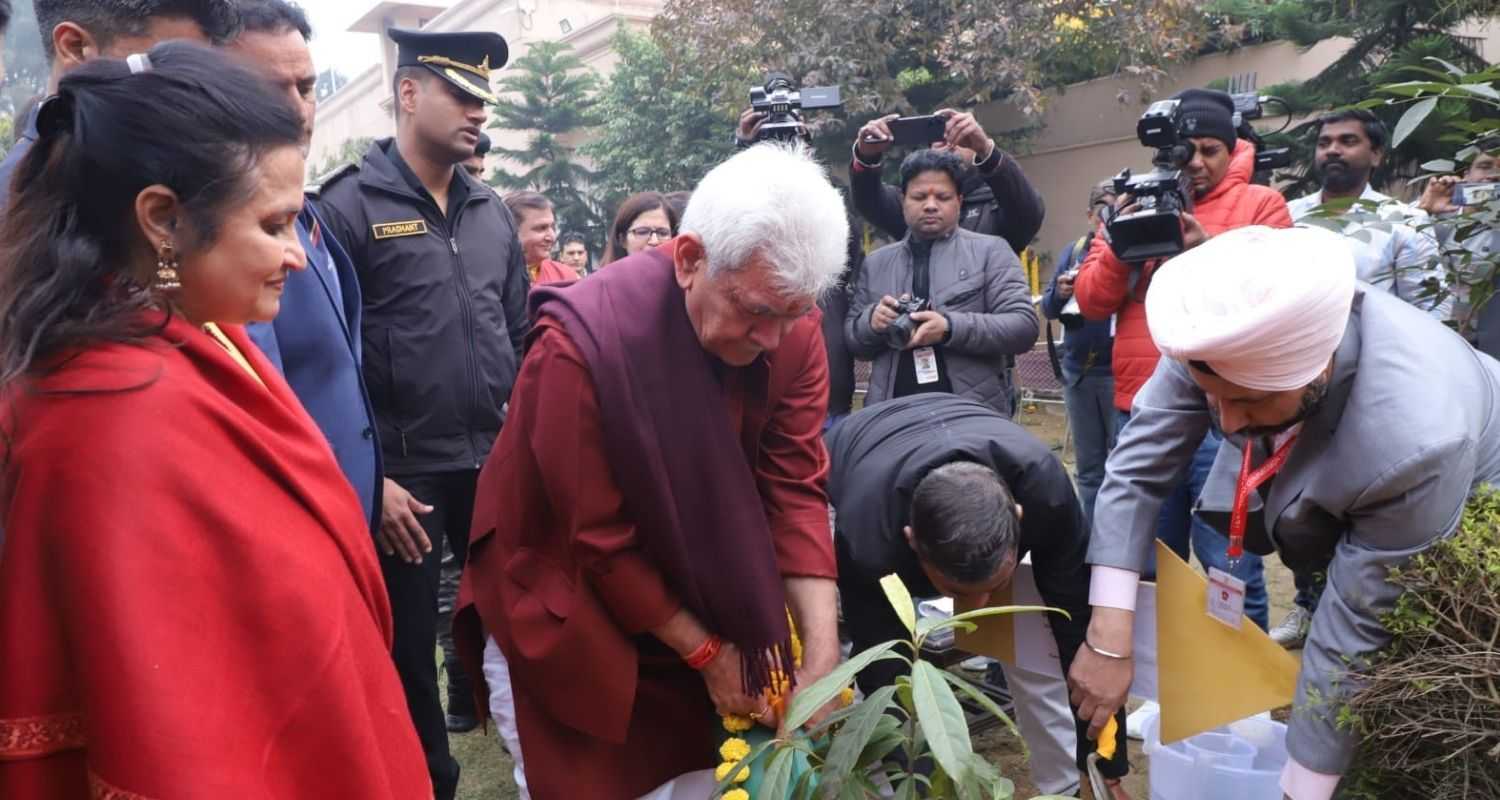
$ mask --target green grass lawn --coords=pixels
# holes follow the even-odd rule
[[[466,734],[449,734],[449,741],[452,754],[461,765],[460,782],[456,800],[515,800],[519,795],[513,777],[514,761],[503,747],[492,720],[488,725]],[[440,696],[446,698],[446,676],[442,667],[442,652],[439,648],[436,653],[440,687]]]

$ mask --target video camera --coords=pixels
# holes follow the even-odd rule
[[[1247,92],[1231,95],[1237,117],[1236,131],[1237,135],[1252,142],[1256,148],[1254,173],[1263,173],[1286,168],[1292,165],[1292,153],[1289,147],[1269,148],[1265,147],[1265,142],[1258,131],[1248,123],[1264,116],[1264,104],[1273,102],[1289,110],[1284,100],[1279,98],[1260,96],[1253,92]]]
[[[1137,138],[1144,146],[1156,149],[1151,172],[1134,177],[1128,167],[1112,179],[1116,193],[1130,195],[1141,208],[1129,214],[1116,215],[1106,224],[1112,249],[1120,260],[1129,263],[1175,256],[1184,249],[1180,215],[1191,212],[1193,196],[1190,179],[1183,170],[1195,153],[1194,145],[1181,132],[1180,100],[1170,99],[1152,103],[1137,122]],[[1235,107],[1234,122],[1238,135],[1251,141],[1256,148],[1255,172],[1290,166],[1289,148],[1264,149],[1262,138],[1248,122],[1263,117],[1263,103],[1274,100],[1251,92],[1231,95]]]
[[[1128,263],[1173,256],[1184,250],[1180,216],[1192,210],[1192,192],[1190,179],[1183,170],[1194,154],[1194,145],[1179,135],[1180,119],[1180,100],[1170,99],[1153,103],[1137,122],[1137,136],[1140,143],[1157,151],[1152,159],[1153,171],[1133,177],[1128,167],[1113,178],[1116,195],[1129,194],[1140,209],[1131,213],[1114,215],[1107,224],[1111,247],[1120,260]]]
[[[763,87],[755,87],[750,90],[750,104],[755,112],[767,114],[755,137],[756,142],[771,140],[786,141],[809,141],[811,137],[802,119],[802,109],[815,109],[838,108],[842,106],[839,87],[806,87],[800,90],[794,88],[790,76],[780,72],[770,72]]]

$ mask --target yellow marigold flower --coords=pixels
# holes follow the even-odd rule
[[[721,796],[723,800],[750,800],[748,792],[739,788],[727,791]]]
[[[839,694],[839,702],[841,707],[849,707],[854,701],[854,692],[852,687],[844,687]]]
[[[737,765],[734,763],[722,763],[715,769],[715,778],[716,782],[722,782]],[[750,773],[750,768],[747,766],[740,768],[738,773],[733,780],[734,783],[742,783],[748,780]]]
[[[742,738],[734,737],[728,739],[721,745],[719,753],[724,762],[736,763],[747,757],[751,750],[750,745]]]
[[[745,716],[730,714],[722,716],[722,723],[725,730],[732,733],[740,733],[751,729],[754,724],[753,720]]]

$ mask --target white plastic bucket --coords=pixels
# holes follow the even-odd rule
[[[1145,725],[1145,747],[1149,766],[1150,798],[1154,800],[1281,800],[1279,778],[1287,757],[1285,746],[1286,726],[1263,717],[1253,717],[1168,745],[1160,744],[1158,715],[1148,719]]]

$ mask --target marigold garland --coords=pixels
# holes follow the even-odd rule
[[[726,762],[720,764],[715,771],[715,780],[722,783],[739,762],[732,763]],[[743,783],[749,779],[750,775],[750,770],[749,766],[741,766],[733,781],[735,783]]]
[[[719,753],[724,762],[737,763],[746,758],[751,751],[751,747],[743,738],[733,737],[728,739],[720,746]]]
[[[749,743],[738,735],[751,730],[756,723],[748,716],[732,714],[721,715],[722,728],[732,735],[720,745],[719,754],[723,760],[715,769],[715,780],[721,784],[737,768],[732,783],[743,783],[749,780],[751,773],[751,765],[743,763],[751,751]],[[765,690],[766,700],[778,719],[785,716],[787,700],[791,689],[791,683],[787,675],[778,670],[773,672],[771,686]],[[791,646],[794,667],[801,668],[803,661],[803,648],[791,616],[788,611]],[[721,796],[721,800],[750,800],[748,791],[736,787],[727,791]],[[842,708],[853,704],[854,694],[852,687],[844,687],[836,698]]]

